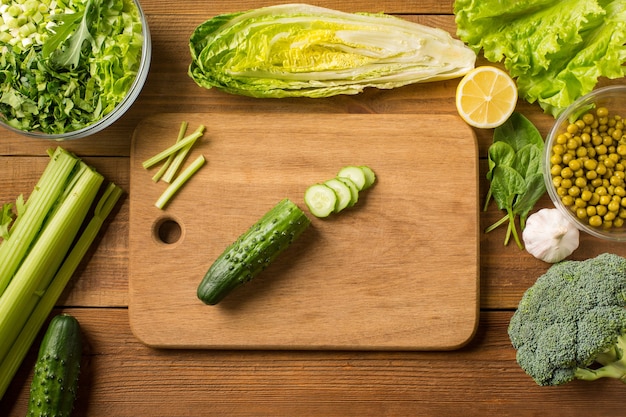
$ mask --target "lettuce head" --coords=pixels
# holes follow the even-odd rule
[[[476,56],[474,51],[442,29],[425,26],[381,13],[347,13],[305,4],[286,4],[216,16],[199,25],[192,34],[189,41],[192,61],[189,68],[189,75],[199,85],[206,88],[214,87],[230,93],[256,97],[325,97],[341,94],[357,94],[367,87],[386,89],[413,83],[449,79],[462,76],[474,67]]]

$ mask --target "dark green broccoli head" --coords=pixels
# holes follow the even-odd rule
[[[517,352],[517,360],[522,369],[540,385],[561,385],[577,378],[591,380],[603,377],[615,377],[623,380],[626,370],[626,359],[622,354],[626,341],[626,258],[613,254],[604,254],[584,261],[566,261],[555,264],[527,290],[511,320],[508,331],[511,341]]]

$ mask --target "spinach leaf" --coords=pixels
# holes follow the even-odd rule
[[[543,149],[544,142],[542,136],[533,124],[524,116],[518,112],[514,112],[504,124],[494,130],[494,142],[504,141],[513,147],[516,152],[528,144],[532,144],[542,149]]]
[[[493,142],[488,151],[488,158],[489,170],[487,174],[487,179],[491,181],[493,177],[493,171],[498,166],[511,166],[515,160],[515,151],[513,147],[504,141]],[[492,196],[493,190],[490,188],[486,197],[484,209],[486,211]]]
[[[487,175],[490,185],[486,198],[484,209],[486,210],[492,197],[500,209],[506,211],[506,215],[497,222],[487,228],[486,234],[508,221],[508,227],[505,239],[506,246],[512,234],[518,246],[523,249],[515,223],[517,215],[519,216],[520,228],[524,229],[528,215],[538,200],[546,191],[544,181],[541,161],[544,144],[542,136],[531,122],[518,112],[514,112],[507,122],[494,130],[494,138],[488,152],[489,169]]]

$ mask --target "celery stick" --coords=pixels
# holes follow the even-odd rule
[[[94,200],[103,180],[103,176],[88,167],[80,161],[80,170],[76,173],[77,177],[72,187],[64,193],[65,197],[55,209],[53,215],[46,223],[42,232],[22,264],[0,298],[0,361],[3,361],[7,353],[19,334],[39,298],[48,286],[65,257],[79,230]]]
[[[178,151],[175,155],[171,164],[163,176],[163,181],[167,183],[171,183],[176,175],[176,174],[184,162],[188,154],[192,148],[196,141],[194,140],[184,147]],[[205,128],[202,124],[195,132],[204,132]]]
[[[201,155],[195,160],[170,184],[159,198],[155,204],[159,209],[163,209],[170,200],[195,173],[205,162],[205,159],[203,155]]]
[[[4,395],[11,381],[29,350],[43,325],[76,269],[82,260],[101,228],[105,220],[110,214],[123,193],[123,189],[110,182],[95,208],[94,214],[78,240],[56,274],[52,282],[45,292],[17,338],[5,358],[0,364],[0,401]]]
[[[170,154],[158,172],[154,175],[152,179],[154,182],[158,182],[168,169],[170,165],[174,159],[174,154]],[[183,121],[181,124],[176,142],[181,141],[184,137],[188,126],[188,122]]]
[[[79,159],[58,147],[51,159],[26,203],[25,212],[16,219],[11,230],[11,237],[0,244],[0,295],[3,294],[39,232],[44,221],[66,185],[66,181]]]
[[[190,143],[195,142],[201,135],[202,137],[202,133],[198,128],[195,132],[189,135],[173,145],[154,156],[150,158],[142,163],[143,168],[147,169],[155,165],[163,160],[167,158],[171,155],[176,153]]]

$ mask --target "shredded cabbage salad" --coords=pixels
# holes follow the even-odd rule
[[[118,103],[122,101],[136,77],[140,64],[143,43],[142,26],[139,10],[132,0],[0,0],[0,113],[3,121],[19,130],[58,134],[74,131],[93,124],[112,111]]]

